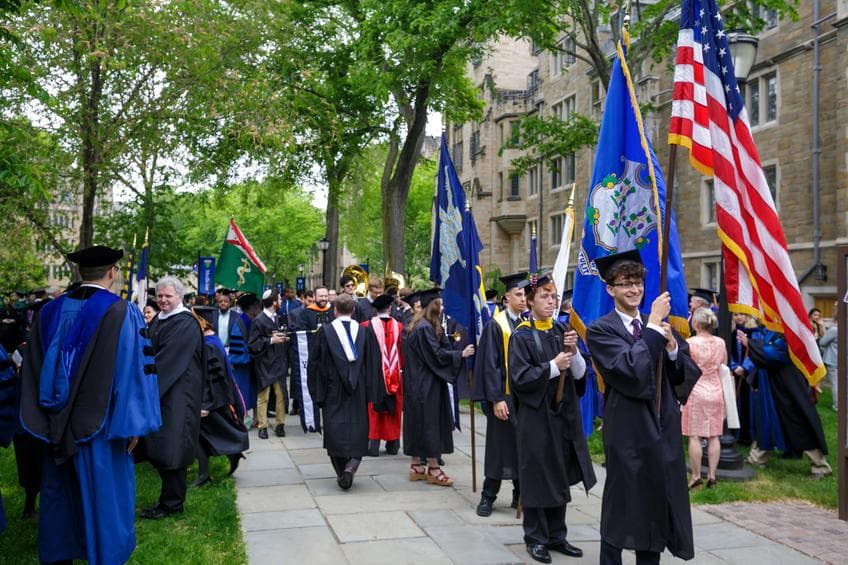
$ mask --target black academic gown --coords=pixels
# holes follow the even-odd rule
[[[748,338],[748,353],[751,361],[768,372],[776,409],[780,420],[781,428],[787,449],[801,452],[818,448],[826,455],[828,450],[820,418],[813,403],[808,382],[789,359],[785,339],[780,333],[767,331],[763,333],[765,340]]]
[[[555,324],[550,330],[533,330],[528,324],[521,324],[512,335],[509,342],[509,372],[511,388],[518,401],[517,430],[518,458],[522,503],[527,508],[555,507],[564,505],[571,500],[569,487],[581,481],[587,491],[597,483],[582,426],[579,399],[585,389],[585,378],[576,381],[567,369],[561,403],[557,406],[556,395],[559,377],[551,379],[550,361],[563,350],[563,327]]]
[[[371,301],[366,297],[361,297],[356,302],[355,310],[353,315],[353,319],[359,322],[367,321],[374,317],[376,314]]]
[[[474,371],[474,386],[473,399],[483,401],[486,405],[484,411],[487,419],[484,473],[486,478],[501,480],[519,480],[516,431],[517,421],[517,408],[514,395],[506,393],[506,381],[507,377],[504,354],[504,336],[502,328],[497,321],[492,320],[485,326],[476,351]],[[493,412],[493,404],[505,400],[509,411],[509,419],[505,421],[498,419]],[[507,322],[514,331],[516,323],[506,314]]]
[[[404,454],[413,456],[436,457],[440,455],[453,452],[452,434],[454,425],[448,384],[454,384],[464,364],[460,351],[451,349],[447,335],[438,340],[432,325],[423,317],[401,343],[404,357],[403,384],[404,395],[403,410],[403,436]]]
[[[279,329],[278,324],[262,311],[251,323],[249,330],[248,350],[254,362],[254,369],[259,391],[271,386],[275,381],[284,385],[287,371],[287,344],[271,344],[270,341],[273,333]]]
[[[600,529],[603,540],[617,548],[661,552],[667,547],[672,554],[685,560],[694,557],[692,525],[681,431],[680,404],[685,403],[701,371],[690,358],[688,344],[677,335],[678,351],[676,361],[670,362],[665,352],[666,341],[663,335],[647,327],[647,317],[643,316],[642,339],[636,341],[614,310],[592,322],[587,331],[587,345],[606,386],[603,436],[607,475],[604,488]],[[656,369],[660,355],[665,355],[660,414],[655,409]]]
[[[380,350],[372,332],[360,326],[354,340],[357,358],[349,362],[333,324],[321,326],[310,349],[308,367],[308,388],[313,401],[322,409],[323,431],[323,445],[330,457],[347,458],[360,458],[366,455],[368,448],[368,434],[369,428],[368,403],[382,404],[387,394],[383,381]]]
[[[200,413],[207,361],[202,332],[198,323],[187,310],[163,319],[156,317],[149,330],[154,351],[159,389],[162,425],[159,430],[142,439],[142,454],[159,470],[177,469],[189,466],[195,458],[195,449],[198,441],[200,425]]]
[[[227,356],[219,339],[215,336],[206,336],[205,343],[207,358],[207,377],[205,381],[202,402],[202,409],[208,411],[208,415],[201,418],[200,437],[200,445],[208,456],[238,454],[248,449],[249,445],[248,433],[242,421],[243,415],[239,415],[237,393],[234,380],[228,366]]]

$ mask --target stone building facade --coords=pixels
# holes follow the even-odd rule
[[[473,211],[485,249],[481,260],[485,271],[513,272],[527,267],[531,229],[537,229],[540,266],[551,268],[559,248],[563,213],[573,188],[575,193],[576,241],[581,237],[584,207],[593,164],[594,148],[584,148],[561,158],[556,167],[544,162],[519,177],[511,173],[510,164],[520,153],[509,147],[515,123],[526,115],[541,112],[545,117],[555,113],[564,119],[573,111],[599,119],[603,106],[603,90],[589,65],[561,53],[537,50],[527,41],[506,39],[493,46],[487,56],[471,65],[468,72],[483,94],[486,106],[481,122],[447,125],[448,144],[466,190],[470,191]],[[812,154],[813,15],[811,2],[800,3],[798,21],[781,20],[763,13],[768,26],[760,35],[757,59],[746,84],[746,101],[763,167],[772,186],[790,252],[805,302],[830,314],[836,293],[836,247],[848,244],[848,56],[848,0],[821,1],[821,17],[830,16],[821,26],[819,39],[822,71],[820,77],[820,249],[822,269],[812,268],[814,237],[811,172]],[[720,247],[715,228],[713,186],[688,164],[685,148],[680,148],[677,161],[674,206],[677,218],[688,286],[718,288]],[[651,103],[654,109],[643,117],[666,179],[669,148],[666,141],[671,103],[672,70],[664,63],[633,70],[639,103]],[[608,33],[602,30],[601,42],[611,55],[614,48]],[[572,246],[572,264],[577,255]]]

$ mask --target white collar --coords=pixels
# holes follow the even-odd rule
[[[630,331],[632,327],[632,322],[635,318],[615,308],[615,312],[617,313],[625,327]],[[641,315],[640,313],[639,318],[640,324],[642,324]]]
[[[272,306],[271,308],[265,308],[263,309],[263,313],[267,316],[273,321],[275,319],[276,311],[275,311]]]
[[[352,319],[350,315],[339,315],[341,316],[336,316],[335,319],[341,321],[352,321]]]
[[[186,308],[184,304],[180,303],[174,310],[168,313],[160,312],[157,317],[161,320],[164,320],[182,312],[189,312],[188,308]]]
[[[96,288],[109,291],[107,290],[110,290],[101,285],[94,283],[84,283],[80,284],[80,287],[89,287]]]
[[[507,308],[506,307],[505,311],[509,319],[513,321],[513,322],[519,320],[521,316],[520,312],[518,315],[513,315],[512,311]]]

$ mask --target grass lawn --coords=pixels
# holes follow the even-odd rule
[[[247,562],[245,547],[241,537],[238,512],[235,503],[235,484],[233,479],[225,478],[229,463],[225,457],[213,457],[210,462],[210,472],[214,479],[212,483],[200,488],[189,487],[185,514],[156,521],[136,519],[136,536],[137,546],[130,562],[136,564],[187,563],[221,563],[234,564]],[[0,449],[0,489],[3,495],[8,528],[0,537],[0,562],[13,562],[17,564],[38,564],[36,523],[24,520],[20,516],[24,497],[23,490],[18,487],[13,448]],[[160,487],[159,476],[148,463],[137,465],[137,509],[151,506],[157,501]],[[189,481],[195,480],[196,470],[193,466],[189,471]]]
[[[834,509],[837,507],[838,483],[835,473],[827,478],[816,480],[809,479],[810,462],[805,459],[784,460],[779,458],[779,453],[774,451],[766,468],[757,470],[755,478],[747,482],[738,482],[720,481],[715,488],[709,490],[702,488],[691,493],[690,498],[694,504],[715,504],[736,501],[770,501],[786,499],[798,499],[810,502],[820,506]],[[829,451],[827,458],[832,468],[836,471],[837,445],[837,413],[831,409],[831,393],[828,388],[820,395],[817,407],[822,423]],[[601,433],[595,432],[589,439],[589,447],[593,460],[600,463],[604,460]],[[738,446],[744,458],[750,449],[743,446]]]

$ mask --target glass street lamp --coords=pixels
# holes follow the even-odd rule
[[[317,247],[321,254],[321,276],[320,276],[322,284],[326,284],[325,278],[326,264],[326,251],[328,250],[330,243],[329,239],[325,236],[316,243]]]
[[[759,39],[758,38],[744,32],[744,30],[735,30],[727,34],[728,45],[733,61],[735,76],[738,82],[744,85],[751,70],[756,60]]]

